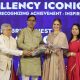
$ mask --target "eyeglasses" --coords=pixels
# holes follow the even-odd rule
[[[27,20],[30,21],[35,22],[37,20]]]
[[[12,31],[12,29],[4,29],[2,30]]]

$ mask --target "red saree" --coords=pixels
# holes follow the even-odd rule
[[[72,56],[68,57],[68,80],[80,80],[80,40],[75,40],[77,41],[70,42],[69,45],[69,51],[71,52],[75,52],[76,54],[76,56]]]
[[[18,80],[18,75],[17,77],[16,73],[14,69],[14,65],[11,71],[11,77],[12,75],[11,80]]]

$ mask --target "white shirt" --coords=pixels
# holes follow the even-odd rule
[[[22,50],[18,50],[17,48],[17,44],[16,41],[12,36],[9,38],[6,36],[2,34],[0,36],[0,69],[2,70],[6,70],[7,65],[10,70],[11,64],[12,57],[11,59],[8,55],[13,55],[18,56],[22,55],[23,51]]]

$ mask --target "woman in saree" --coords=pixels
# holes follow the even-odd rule
[[[62,23],[60,19],[54,19],[52,29],[53,27],[53,32],[52,32],[48,35],[47,42],[47,48],[45,52],[46,56],[46,58],[43,64],[43,74],[42,79],[45,80],[66,80],[66,75],[64,62],[63,55],[63,50],[68,49],[68,42],[66,36],[61,30]]]
[[[68,80],[80,80],[80,25],[78,24],[73,24],[71,31],[71,38],[69,42],[69,47],[68,60]]]

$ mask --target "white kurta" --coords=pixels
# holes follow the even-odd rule
[[[11,71],[10,68],[11,70],[11,65],[12,57],[11,56],[13,55],[18,56],[22,55],[23,51],[17,49],[17,46],[16,41],[12,36],[9,38],[6,36],[2,34],[1,36],[0,34],[0,80],[9,80]]]

